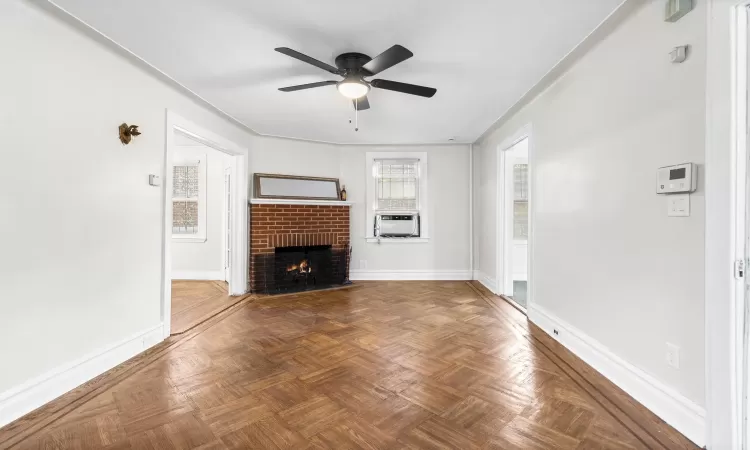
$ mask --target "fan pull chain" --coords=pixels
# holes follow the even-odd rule
[[[358,130],[358,99],[355,99],[355,132],[359,131]]]

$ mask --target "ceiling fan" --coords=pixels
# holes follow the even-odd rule
[[[381,79],[376,79],[368,81],[363,78],[373,76],[412,57],[413,53],[400,45],[395,45],[374,58],[360,53],[344,53],[336,57],[335,61],[336,67],[330,65],[286,47],[275,48],[276,51],[327,71],[333,74],[345,77],[340,81],[325,81],[281,88],[279,90],[285,92],[289,92],[332,85],[336,85],[339,92],[346,97],[352,99],[355,108],[359,111],[369,109],[370,107],[367,95],[371,87],[388,90],[430,98],[436,93],[436,89],[422,86]]]

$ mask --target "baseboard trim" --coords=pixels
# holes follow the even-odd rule
[[[176,271],[172,270],[172,280],[195,280],[218,281],[225,281],[225,274],[223,270],[219,270],[195,271],[186,270],[184,271],[180,270]]]
[[[495,279],[480,271],[475,271],[476,275],[474,279],[476,280],[488,289],[492,293],[497,293],[498,291],[497,287],[497,283]]]
[[[468,270],[450,271],[415,270],[401,271],[373,270],[350,270],[350,279],[353,281],[369,281],[373,280],[386,281],[408,280],[412,281],[423,280],[441,280],[470,281],[472,278],[472,271]]]
[[[671,426],[700,447],[705,446],[706,410],[645,372],[629,363],[595,340],[536,304],[531,304],[528,309],[528,318],[551,337],[559,342],[584,361]]]
[[[61,366],[49,372],[0,394],[0,427],[4,426],[83,384],[159,343],[164,339],[162,335],[163,324],[156,326],[138,333],[105,348],[94,352],[79,359]]]

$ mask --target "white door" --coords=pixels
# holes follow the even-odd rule
[[[225,222],[224,239],[224,269],[225,273],[224,278],[229,283],[231,276],[231,228],[232,218],[231,177],[232,167],[227,167],[224,174],[225,180],[225,193],[224,224]]]

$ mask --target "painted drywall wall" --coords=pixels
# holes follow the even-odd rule
[[[249,160],[250,173],[264,173],[309,176],[328,177],[339,177],[340,163],[339,157],[341,147],[329,144],[261,136],[255,138],[254,148]]]
[[[702,166],[704,159],[706,43],[706,3],[696,1],[696,9],[676,23],[664,23],[664,2],[646,1],[632,11],[626,19],[544,92],[474,146],[476,239],[478,271],[495,277],[495,235],[497,147],[528,123],[533,127],[531,156],[534,227],[532,281],[533,301],[592,338],[629,363],[636,366],[699,405],[704,405],[704,240],[705,204],[702,183],[691,197],[691,218],[667,218],[666,197],[654,194],[656,168],[690,161]],[[691,44],[690,56],[684,64],[671,64],[667,54],[676,45]],[[680,370],[667,366],[665,354],[667,341],[681,347]]]
[[[413,272],[437,274],[448,271],[455,278],[456,272],[465,272],[468,277],[470,268],[469,231],[469,153],[467,145],[447,145],[443,146],[373,147],[365,146],[340,148],[340,182],[347,187],[348,199],[353,202],[351,219],[352,257],[352,271],[412,272],[411,277],[418,276]],[[369,243],[365,241],[366,176],[370,176],[366,168],[366,155],[367,151],[384,152],[391,151],[428,152],[428,175],[429,242],[409,243]],[[360,261],[366,261],[366,268],[360,265]]]
[[[225,211],[224,199],[225,191],[224,170],[230,158],[225,158],[224,154],[204,145],[176,146],[173,156],[174,161],[199,159],[205,156],[206,170],[206,199],[204,207],[206,208],[206,240],[202,242],[192,242],[173,238],[171,247],[172,259],[172,279],[199,279],[224,280],[225,251],[224,253],[225,225],[224,217]]]
[[[188,97],[97,40],[29,1],[0,2],[0,41],[15,43],[3,49],[3,69],[0,74],[0,125],[3,135],[0,203],[3,207],[0,231],[6,238],[0,252],[0,354],[3,360],[0,376],[0,398],[13,388],[160,324],[163,188],[149,186],[148,174],[164,174],[165,112],[168,108],[212,131],[249,148],[254,136]],[[123,122],[138,124],[143,134],[124,147],[117,138],[117,127]]]

